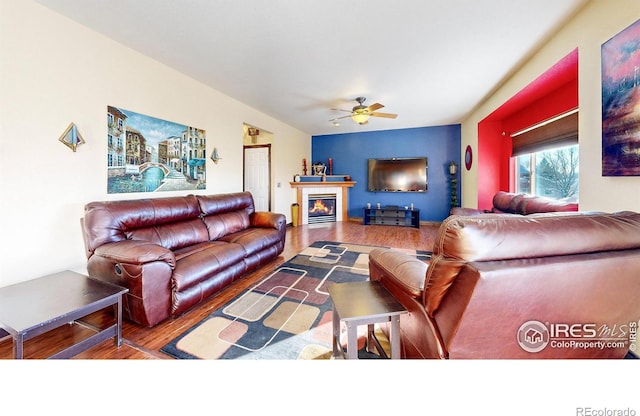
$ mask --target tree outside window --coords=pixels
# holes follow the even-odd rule
[[[516,170],[518,177],[516,188],[518,192],[561,200],[577,202],[579,194],[579,152],[578,145],[571,145],[517,156]]]

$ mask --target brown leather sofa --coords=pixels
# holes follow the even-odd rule
[[[486,213],[507,213],[523,215],[552,212],[561,212],[578,211],[578,204],[574,202],[570,202],[525,194],[523,193],[515,193],[500,191],[494,195],[492,201],[494,206],[489,210],[481,210],[469,208],[457,207],[450,208],[450,215],[474,215]]]
[[[224,288],[240,277],[277,257],[284,250],[286,227],[286,220],[283,214],[255,211],[252,195],[246,192],[205,196],[200,195],[119,201],[91,202],[86,205],[82,225],[88,261],[87,269],[90,276],[120,285],[129,289],[124,302],[124,316],[140,325],[153,326],[169,317],[178,315]]]
[[[393,250],[377,248],[370,252],[370,278],[381,282],[410,312],[401,316],[401,345],[403,358],[621,358],[630,350],[640,350],[640,342],[635,339],[640,321],[640,213],[622,212],[613,214],[595,213],[564,213],[527,215],[491,214],[476,216],[451,216],[441,224],[430,263],[422,262],[407,254]]]

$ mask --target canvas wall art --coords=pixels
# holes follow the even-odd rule
[[[602,176],[640,176],[640,19],[630,26],[603,44],[601,49],[602,71]]]
[[[117,107],[107,106],[108,132],[108,149],[107,158],[108,180],[108,193],[154,192],[206,189],[206,139],[204,130],[152,117]]]

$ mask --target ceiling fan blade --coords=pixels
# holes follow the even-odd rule
[[[339,117],[329,120],[329,121],[333,121],[337,120],[351,117],[351,115],[348,115]]]
[[[385,106],[379,103],[375,103],[368,107],[368,111],[371,112],[373,112],[384,107]]]
[[[347,110],[341,109],[331,108],[332,111],[338,111],[347,112],[351,113],[353,111],[351,110]]]
[[[374,117],[393,118],[393,119],[397,118],[398,115],[397,114],[385,113],[377,113],[373,112],[375,113],[370,113],[369,115]]]

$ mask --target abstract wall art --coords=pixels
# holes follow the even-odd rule
[[[601,48],[602,76],[602,176],[640,176],[640,19],[603,44]]]

